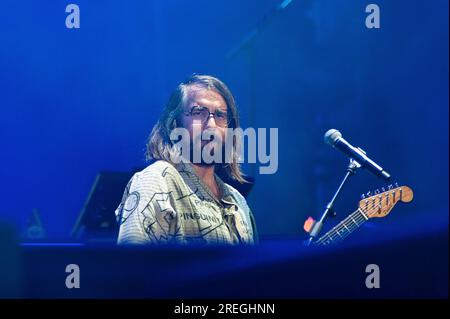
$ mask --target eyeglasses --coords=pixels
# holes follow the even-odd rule
[[[185,115],[190,116],[195,120],[201,121],[201,123],[205,123],[209,118],[211,114],[214,116],[215,121],[217,125],[222,127],[226,127],[230,124],[230,120],[227,113],[221,110],[215,110],[214,112],[210,112],[208,108],[196,105],[194,106],[193,106],[189,112],[184,112]]]

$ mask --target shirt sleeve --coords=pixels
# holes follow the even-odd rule
[[[141,172],[134,175],[126,187],[122,200],[115,212],[119,226],[118,244],[139,244],[168,243],[172,242],[176,233],[177,225],[177,215],[171,203],[171,193],[168,189],[164,179],[156,174],[144,174]]]
[[[253,236],[254,244],[259,244],[259,236],[255,220],[255,218],[251,210],[249,210],[249,217],[250,215],[251,224],[253,232]]]

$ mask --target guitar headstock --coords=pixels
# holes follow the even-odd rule
[[[382,188],[381,192],[377,190],[373,192],[369,192],[361,196],[363,199],[359,203],[359,208],[368,218],[381,217],[385,217],[392,210],[396,203],[400,201],[406,203],[412,201],[413,197],[413,191],[407,186],[399,186],[396,182],[395,186],[390,185],[386,188],[388,189]]]

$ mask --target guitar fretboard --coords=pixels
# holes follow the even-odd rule
[[[343,220],[324,235],[315,242],[316,245],[326,245],[342,240],[362,225],[368,218],[366,214],[360,209],[358,209]]]

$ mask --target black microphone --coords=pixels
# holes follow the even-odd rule
[[[344,139],[339,131],[335,129],[330,129],[325,133],[324,138],[325,143],[326,143],[342,152],[352,158],[357,162],[363,167],[367,169],[375,175],[382,178],[388,182],[391,176],[381,167],[373,161],[368,157],[366,156],[365,152],[360,149],[353,146]]]

